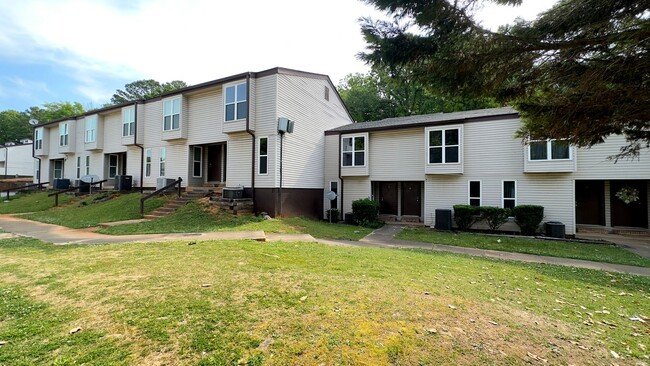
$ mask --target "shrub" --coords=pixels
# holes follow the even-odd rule
[[[505,208],[494,207],[488,206],[483,206],[479,208],[480,218],[486,222],[490,229],[490,230],[495,231],[501,226],[506,223],[510,214],[510,210]]]
[[[379,223],[378,217],[380,204],[377,202],[368,198],[353,201],[352,204],[353,220],[357,225],[370,227],[375,226]]]
[[[340,210],[335,208],[331,208],[333,209],[329,209],[326,211],[327,219],[332,221],[334,222],[338,222],[340,219]]]
[[[472,225],[480,219],[479,214],[479,207],[475,206],[467,205],[453,205],[454,213],[454,217],[456,224],[460,230],[465,230],[469,229]]]
[[[536,233],[543,219],[544,215],[544,210],[543,206],[533,205],[518,205],[511,210],[515,218],[515,221],[521,230],[522,234],[527,235],[532,235]]]

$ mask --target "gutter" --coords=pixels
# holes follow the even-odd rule
[[[246,73],[247,100],[246,131],[251,137],[252,144],[251,157],[251,183],[253,206],[253,211],[256,215],[257,211],[257,207],[255,199],[255,159],[256,141],[255,134],[250,128],[250,113],[251,109],[250,92],[250,84],[251,72]]]
[[[144,147],[137,143],[138,129],[138,105],[141,101],[135,101],[134,106],[134,129],[135,127],[134,136],[134,145],[140,148],[140,185],[139,189],[141,194],[143,193],[144,168]]]

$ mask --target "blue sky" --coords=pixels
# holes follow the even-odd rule
[[[259,71],[278,66],[325,74],[336,84],[348,73],[367,72],[367,67],[354,56],[365,47],[357,20],[364,16],[383,17],[360,0],[332,0],[325,2],[298,0],[239,0],[235,2],[194,0],[0,0],[0,110],[15,109],[19,111],[48,102],[79,101],[87,108],[100,106],[109,101],[115,90],[132,81],[151,78],[160,81],[183,80],[192,85],[246,71]],[[511,22],[516,15],[530,19],[557,0],[525,0],[523,6],[518,8],[485,7],[479,17],[489,27]]]

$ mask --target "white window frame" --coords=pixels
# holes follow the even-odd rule
[[[468,188],[467,193],[468,199],[466,204],[471,205],[471,200],[475,200],[478,199],[479,201],[479,207],[483,205],[482,200],[482,194],[483,196],[482,187],[482,181],[480,180],[468,180]],[[479,195],[480,196],[476,197],[471,196],[471,183],[474,182],[478,182],[479,186]]]
[[[346,135],[341,138],[341,145],[340,149],[341,165],[343,167],[349,168],[358,167],[365,167],[367,163],[368,157],[367,150],[368,152],[368,140],[369,140],[367,135]],[[356,140],[358,138],[364,138],[364,150],[355,150]],[[352,138],[352,150],[348,151],[343,151],[345,144],[342,142],[346,139]],[[356,165],[356,153],[363,152],[364,156],[364,164],[360,165]],[[344,165],[344,153],[352,153],[352,161],[351,165]]]
[[[462,147],[463,133],[462,127],[458,126],[451,127],[433,128],[425,129],[426,137],[426,157],[427,165],[459,165],[462,161],[462,157],[463,151]],[[446,142],[445,132],[451,130],[457,130],[458,134],[458,145],[447,145]],[[458,162],[447,162],[446,155],[446,147],[458,147]],[[435,131],[440,131],[442,137],[441,141],[442,145],[430,146],[430,134]],[[431,156],[431,148],[441,148],[442,154],[440,163],[432,163],[430,158]]]
[[[53,173],[53,178],[56,179],[60,179],[64,178],[64,174],[65,164],[63,159],[57,159],[53,160],[53,169],[52,167]],[[57,169],[57,163],[60,163],[60,169]],[[59,176],[57,176],[57,171],[59,171]]]
[[[122,137],[127,137],[134,136],[135,132],[135,107],[127,107],[122,109]]]
[[[573,160],[573,150],[569,144],[568,148],[569,158],[556,159],[552,158],[552,144],[559,140],[555,139],[548,139],[546,140],[530,140],[527,147],[528,149],[528,161],[532,162],[547,161],[569,161]],[[546,142],[546,159],[532,159],[531,144],[538,142]],[[563,139],[558,141],[564,141]]]
[[[77,156],[76,163],[76,179],[80,179],[81,175],[81,156]]]
[[[182,99],[179,95],[178,97],[170,98],[163,101],[163,106],[162,131],[174,131],[179,130],[181,126],[182,114]],[[174,127],[174,116],[178,115],[178,126]],[[169,126],[166,126],[165,118],[169,117]],[[178,111],[175,110],[176,103],[177,101]],[[169,113],[168,115],[167,106],[169,104]]]
[[[85,137],[84,142],[87,143],[92,143],[97,141],[97,117],[98,116],[94,115],[92,116],[86,117],[85,124]]]
[[[151,148],[147,148],[146,150],[145,148],[145,177],[151,177],[152,156],[152,150]]]
[[[36,150],[39,150],[43,148],[43,128],[40,128],[35,130],[34,146]]]
[[[59,146],[64,147],[64,146],[68,146],[69,140],[69,127],[68,122],[64,122],[59,125],[59,135],[60,139],[59,140]]]
[[[166,147],[161,147],[159,151],[160,155],[159,156],[159,177],[164,177],[166,172]]]
[[[193,146],[192,153],[192,171],[193,177],[202,177],[203,169],[203,165],[202,167],[203,161],[203,147],[199,146]],[[199,164],[199,174],[197,175],[195,174],[195,170],[194,168],[197,163]],[[196,160],[196,152],[197,148],[199,151],[199,160]]]
[[[267,137],[260,137],[257,142],[258,168],[258,175],[268,175],[269,173],[269,138]],[[266,154],[262,156],[261,146],[261,142],[263,139],[266,140]],[[262,158],[265,157],[266,159],[265,164],[266,172],[264,173],[261,172],[262,164]]]
[[[119,155],[115,154],[108,154],[108,177],[109,179],[113,179],[118,175],[119,167]],[[115,158],[115,165],[111,165],[111,158]],[[114,168],[114,173],[116,174],[112,174],[111,169]]]
[[[505,200],[513,200],[514,202],[513,207],[517,206],[518,196],[518,187],[517,180],[511,179],[513,180],[509,180],[505,179],[501,181],[501,207],[506,209]],[[514,198],[506,198],[505,195],[505,182],[514,182]]]
[[[89,175],[90,173],[90,156],[86,156],[85,163],[85,175]]]
[[[248,114],[248,92],[246,89],[243,96],[239,96],[239,87],[241,86],[248,87],[246,82],[240,83],[236,83],[225,85],[223,89],[224,111],[224,122],[232,122],[236,121],[245,120]],[[229,102],[227,99],[228,89],[234,88],[234,100]],[[234,106],[233,118],[228,120],[227,113],[228,106]],[[240,106],[242,103],[245,110],[245,115],[241,118],[237,118]]]

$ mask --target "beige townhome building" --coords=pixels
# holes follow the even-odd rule
[[[324,200],[324,207],[342,207],[343,212],[351,211],[352,200],[369,197],[380,202],[380,212],[386,220],[419,221],[431,226],[435,224],[437,210],[448,210],[457,204],[509,207],[524,204],[542,205],[546,211],[544,221],[557,221],[564,223],[567,235],[575,234],[579,228],[627,231],[648,227],[648,184],[650,180],[650,154],[645,150],[638,159],[613,161],[607,157],[617,154],[626,141],[620,136],[610,136],[606,142],[589,149],[579,149],[560,141],[533,141],[526,144],[514,136],[522,124],[517,111],[509,107],[462,112],[413,116],[363,123],[349,124],[326,131],[325,172],[323,185],[339,193],[336,201]],[[511,219],[501,230],[519,230]],[[634,202],[626,202],[625,196],[631,194]]]
[[[180,177],[184,188],[220,185],[243,188],[245,197],[254,198],[256,212],[265,211],[273,215],[302,215],[319,217],[323,210],[325,137],[324,131],[351,123],[352,119],[328,76],[282,68],[274,68],[265,71],[243,73],[173,91],[156,98],[136,101],[92,111],[82,115],[37,126],[34,132],[34,156],[37,160],[35,181],[51,181],[67,177],[73,183],[86,175],[95,175],[100,179],[107,179],[106,186],[114,186],[119,176],[130,176],[134,187],[155,188]],[[286,131],[287,121],[293,121],[293,131],[283,133],[278,130],[279,119],[286,124],[280,131]]]

